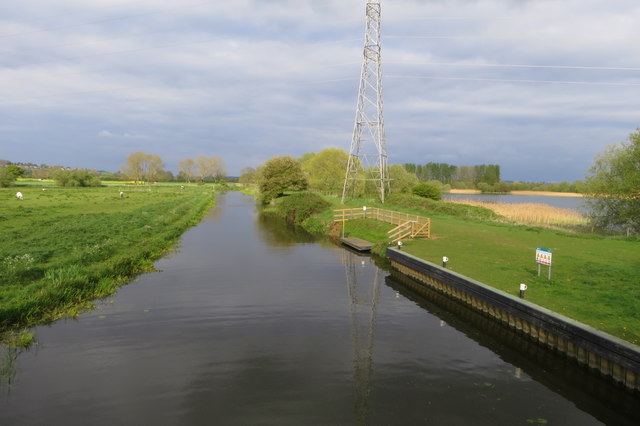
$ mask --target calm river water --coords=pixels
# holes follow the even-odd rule
[[[1,385],[0,425],[214,425],[468,425],[547,425],[639,424],[640,411],[637,397],[608,384],[495,324],[436,294],[424,299],[404,289],[399,278],[380,268],[370,259],[326,243],[314,242],[276,219],[260,215],[252,199],[237,192],[220,196],[218,206],[198,225],[183,235],[179,250],[156,263],[159,271],[142,276],[76,320],[65,320],[35,329],[39,344],[27,352],[5,357],[2,368],[10,372]]]

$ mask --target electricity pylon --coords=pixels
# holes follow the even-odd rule
[[[343,189],[342,202],[348,197],[355,197],[358,181],[374,181],[380,198],[384,203],[385,194],[389,189],[389,178],[388,174],[386,140],[384,130],[380,34],[381,24],[381,7],[380,0],[369,0],[366,6],[366,18],[365,41],[354,129],[351,142],[348,162]]]

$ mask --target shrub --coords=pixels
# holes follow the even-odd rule
[[[300,224],[314,214],[325,210],[331,206],[331,204],[318,195],[313,193],[304,192],[290,195],[281,199],[276,208],[279,214],[285,217],[290,223]]]
[[[433,185],[426,183],[421,184],[417,185],[412,188],[412,193],[418,196],[435,200],[441,200],[442,197],[440,189]]]
[[[1,167],[0,170],[0,187],[9,187],[13,185],[16,180],[16,176],[6,167]]]
[[[101,182],[97,176],[88,170],[80,169],[71,171],[62,169],[58,169],[53,173],[53,177],[61,187],[97,187],[101,186]]]

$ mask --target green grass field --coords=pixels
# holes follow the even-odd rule
[[[197,223],[215,199],[213,186],[188,186],[183,190],[177,185],[139,186],[116,184],[108,187],[92,188],[58,188],[42,182],[27,182],[20,186],[0,190],[0,332],[16,327],[54,320],[62,316],[73,315],[90,306],[90,300],[112,294],[118,286],[127,282],[134,276],[153,267],[153,262],[169,250],[186,229]],[[18,200],[15,196],[16,190],[24,193],[24,200]],[[119,195],[120,190],[126,194],[122,199]]]
[[[640,344],[640,242],[636,239],[610,238],[504,223],[492,213],[481,208],[421,200],[401,196],[390,200],[383,207],[377,201],[350,201],[343,205],[335,198],[326,197],[335,209],[368,206],[373,206],[432,217],[432,240],[406,240],[402,249],[416,256],[440,265],[444,256],[449,257],[448,268],[513,295],[518,295],[520,282],[528,285],[527,300],[636,344]],[[379,243],[373,250],[381,255],[388,245],[386,233],[393,225],[366,219],[348,220],[344,234]],[[552,280],[547,279],[548,268],[544,265],[538,278],[535,254],[537,246],[553,250]],[[332,211],[325,211],[310,219],[312,229],[321,229],[317,222],[328,224],[332,219]]]
[[[448,268],[514,295],[518,295],[520,282],[527,284],[526,298],[532,302],[636,344],[640,343],[640,242],[634,241],[584,236],[529,227],[467,221],[452,217],[440,217],[434,216],[432,220],[432,239],[407,241],[403,250],[437,264],[441,264],[443,255],[449,257]],[[553,261],[551,280],[547,279],[548,267],[542,265],[540,277],[535,260],[536,246],[553,250]]]

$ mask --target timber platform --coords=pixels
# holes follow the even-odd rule
[[[341,243],[346,245],[358,251],[364,252],[365,251],[370,251],[374,244],[368,241],[359,238],[353,237],[342,237],[340,239]]]

